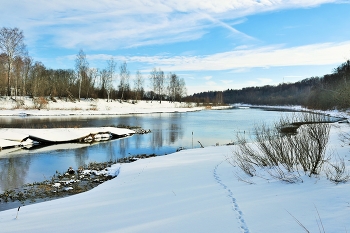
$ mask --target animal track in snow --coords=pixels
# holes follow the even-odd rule
[[[240,225],[240,227],[243,233],[248,233],[250,232],[246,223],[243,216],[243,212],[240,209],[237,203],[237,201],[233,194],[233,193],[228,187],[228,186],[223,183],[219,176],[217,172],[217,169],[222,162],[215,166],[213,173],[214,177],[218,184],[224,188],[228,193],[228,196],[231,200],[233,205],[232,208],[235,212],[237,216],[238,221]]]

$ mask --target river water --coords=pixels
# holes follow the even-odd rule
[[[162,155],[173,153],[180,148],[190,149],[200,147],[200,143],[204,146],[222,145],[234,142],[237,133],[249,134],[256,124],[263,123],[270,124],[284,115],[289,113],[277,111],[266,111],[262,109],[244,109],[208,110],[198,112],[139,114],[119,116],[77,116],[43,117],[0,117],[0,127],[15,128],[31,128],[78,127],[95,127],[124,125],[139,126],[145,129],[150,129],[152,133],[141,135],[136,135],[126,138],[91,144],[63,144],[30,150],[16,149],[8,153],[0,155],[0,192],[10,189],[20,187],[24,184],[49,179],[56,171],[63,172],[70,167],[77,168],[91,162],[100,162],[114,160],[132,155],[143,154],[153,154]]]

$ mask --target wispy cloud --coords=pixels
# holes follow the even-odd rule
[[[45,43],[51,44],[65,48],[79,48],[83,47],[90,50],[99,49],[111,50],[119,48],[126,48],[157,44],[163,44],[184,41],[196,40],[206,34],[208,29],[212,27],[224,27],[237,36],[248,39],[254,39],[249,36],[237,30],[227,21],[262,12],[291,8],[310,7],[330,2],[338,2],[334,0],[315,0],[311,1],[297,0],[263,0],[259,1],[253,0],[226,0],[222,1],[202,0],[172,0],[164,1],[142,0],[120,0],[116,1],[108,0],[95,1],[91,0],[63,0],[59,1],[33,0],[24,1],[18,0],[7,1],[1,0],[0,19],[3,25],[20,27],[24,31],[30,44],[45,38]]]
[[[257,68],[287,66],[322,65],[338,64],[344,61],[350,50],[350,41],[339,43],[324,43],[286,48],[280,45],[245,49],[213,54],[205,56],[176,56],[172,57],[164,56],[119,56],[114,58],[121,61],[146,63],[150,66],[155,66],[160,67],[165,71],[209,71],[228,70],[231,72],[236,70],[242,72],[251,68]],[[92,60],[105,60],[110,59],[110,56],[102,54],[87,56]]]

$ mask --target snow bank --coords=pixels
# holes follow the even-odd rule
[[[312,112],[327,115],[333,117],[349,119],[350,117],[350,110],[342,111],[336,109],[334,110],[318,110],[308,109],[299,105],[292,105],[278,106],[260,105],[240,104],[234,104],[231,106],[239,108],[251,108],[249,107],[258,108],[271,109],[280,110],[282,109],[287,110],[305,112]]]
[[[139,101],[134,104],[130,102],[124,102],[120,103],[119,101],[108,102],[103,99],[88,99],[74,102],[63,99],[56,99],[56,102],[52,101],[48,101],[48,104],[40,108],[36,106],[32,98],[21,98],[19,96],[17,101],[0,98],[0,115],[3,116],[24,116],[23,117],[32,115],[37,116],[56,116],[79,115],[113,115],[134,114],[138,114],[160,112],[185,112],[202,110],[202,107],[195,107],[191,104],[185,103],[177,103],[179,102],[171,103],[164,100],[161,104],[157,101]]]
[[[185,150],[169,155],[140,160],[133,163],[119,165],[114,170],[119,172],[119,176],[87,192],[73,196],[56,200],[22,207],[16,220],[17,208],[0,212],[0,228],[2,232],[140,232],[162,233],[167,232],[280,232],[291,233],[304,231],[290,214],[299,220],[311,232],[320,232],[316,220],[319,213],[326,232],[345,232],[350,229],[350,202],[349,197],[350,183],[336,185],[327,180],[322,176],[318,178],[303,177],[304,183],[287,184],[277,180],[268,180],[257,177],[251,178],[252,184],[240,181],[236,177],[242,175],[241,171],[231,165],[226,160],[232,156],[233,145],[223,147],[210,147],[201,149]],[[336,153],[345,158],[349,168],[349,144],[341,141],[339,136],[342,132],[350,134],[350,128],[348,124],[333,124],[331,131],[330,146]]]
[[[136,132],[130,129],[111,127],[88,127],[86,128],[62,128],[40,129],[33,129],[11,128],[4,128],[0,129],[0,148],[7,148],[25,146],[29,146],[34,143],[42,142],[55,144],[53,143],[76,142],[80,141],[85,142],[107,140],[111,139],[113,137],[124,137],[132,135]]]
[[[39,141],[56,142],[66,142],[78,140],[88,136],[97,134],[110,133],[117,136],[127,136],[136,133],[132,130],[123,128],[109,127],[87,127],[85,128],[61,128],[39,129],[35,129],[13,128],[4,128],[0,129],[0,138],[10,140],[16,141],[20,141],[20,142],[29,137],[38,139]]]
[[[0,150],[2,150],[4,148],[12,147],[16,147],[21,145],[21,143],[17,142],[4,139],[1,139],[0,137]]]

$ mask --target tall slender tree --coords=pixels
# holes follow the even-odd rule
[[[82,49],[81,48],[79,52],[77,55],[75,63],[75,67],[79,84],[78,96],[78,100],[80,103],[81,94],[81,90],[83,79],[87,77],[87,73],[89,65],[87,59],[86,60],[86,55]]]
[[[123,99],[124,101],[124,92],[129,89],[129,85],[130,73],[128,69],[127,68],[127,64],[125,61],[124,63],[120,65],[119,70],[120,68],[120,75],[119,73],[120,78],[119,91],[121,92],[121,96],[120,103]]]
[[[102,78],[104,78],[106,87],[107,95],[107,102],[111,101],[110,100],[110,95],[112,91],[113,87],[113,83],[115,79],[115,71],[117,63],[114,61],[113,56],[111,59],[107,61],[107,65],[108,65],[107,69],[107,73],[104,73],[103,74],[101,77]],[[108,75],[106,76],[105,74],[106,74]]]
[[[180,101],[180,103],[183,96],[186,95],[186,89],[185,82],[183,78],[181,78],[175,74],[171,73],[170,72],[167,76],[167,84],[168,82],[167,89],[167,93],[169,97],[169,101],[175,102],[173,101]]]
[[[155,68],[154,67],[150,74],[151,90],[153,92],[153,96],[152,100],[154,97],[156,94],[160,102],[161,103],[164,92],[165,79],[164,72],[159,68],[158,70]]]
[[[10,28],[4,27],[0,29],[0,51],[1,51],[6,54],[7,72],[7,95],[10,96],[11,94],[11,72],[13,68],[13,64],[16,58],[16,57],[20,57],[25,53],[26,47],[24,43],[24,38],[23,31],[18,29],[19,28]]]
[[[136,75],[134,80],[134,84],[135,100],[137,101],[142,99],[142,97],[144,90],[143,86],[144,84],[144,79],[142,75],[139,70],[136,73]]]

